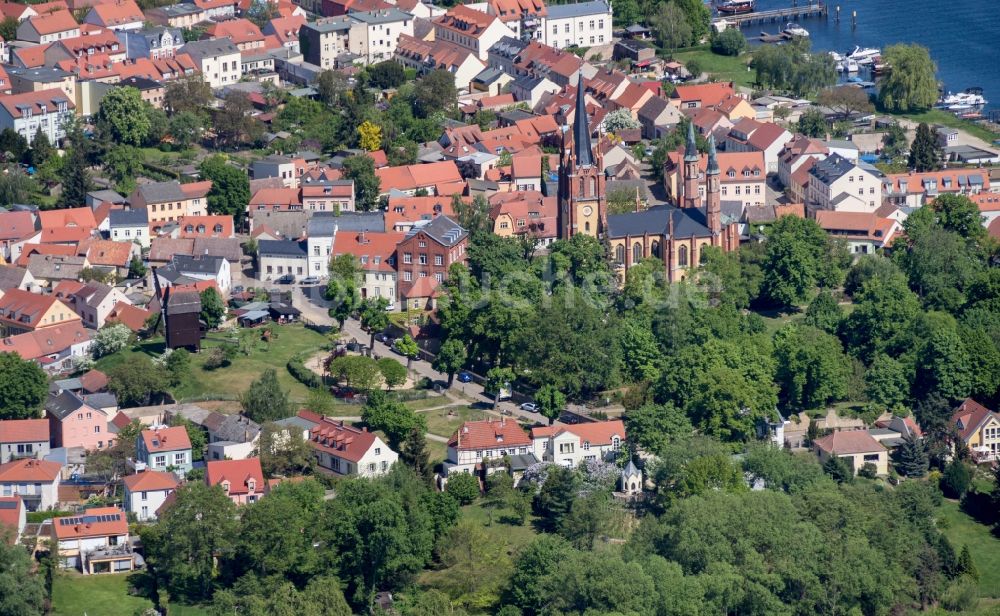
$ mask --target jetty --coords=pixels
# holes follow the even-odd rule
[[[796,6],[780,9],[732,15],[716,18],[712,22],[717,28],[723,24],[727,27],[741,27],[748,24],[763,23],[772,23],[796,21],[804,17],[828,17],[828,6],[824,3],[815,3],[807,5]]]

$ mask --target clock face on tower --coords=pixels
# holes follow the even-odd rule
[[[588,216],[588,217],[592,215],[593,211],[592,207],[588,205],[583,207],[582,212],[584,216]]]

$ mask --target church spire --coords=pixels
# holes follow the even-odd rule
[[[688,130],[686,146],[684,157],[685,161],[699,161],[699,155],[695,138],[693,123],[689,119],[688,124]]]
[[[715,140],[714,135],[710,135],[708,142],[708,157],[706,175],[716,175],[720,173],[720,169],[718,164]]]
[[[578,87],[576,95],[576,106],[573,130],[574,150],[577,166],[593,166],[593,157],[590,134],[589,123],[586,111],[584,77],[581,71],[579,78]]]

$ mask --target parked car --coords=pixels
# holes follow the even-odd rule
[[[292,284],[295,280],[293,274],[285,274],[277,279],[276,282],[279,284]]]
[[[457,376],[457,380],[462,383],[468,383],[473,381],[473,377],[471,373],[467,371],[460,371]]]
[[[375,340],[387,344],[392,344],[392,339],[388,335],[383,332],[375,334]]]
[[[319,284],[320,280],[318,277],[312,276],[303,278],[300,282],[300,284],[305,285],[312,285]]]
[[[530,402],[525,402],[520,405],[520,409],[524,411],[533,412],[538,412],[538,407],[536,403]]]

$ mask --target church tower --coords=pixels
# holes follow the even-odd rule
[[[695,138],[693,123],[689,121],[687,139],[683,162],[683,201],[680,205],[685,208],[697,208],[701,206],[701,198],[699,193],[700,157]]]
[[[722,228],[721,219],[721,196],[720,169],[718,163],[714,136],[710,136],[706,176],[706,223],[712,234],[712,243],[716,246],[720,245]]]
[[[559,203],[559,238],[567,239],[578,233],[599,237],[604,231],[606,219],[605,202],[605,181],[601,156],[593,150],[585,101],[584,79],[581,72],[576,93],[575,113],[571,136],[572,144],[567,144],[567,130],[563,131],[563,149],[560,161],[558,197]]]

